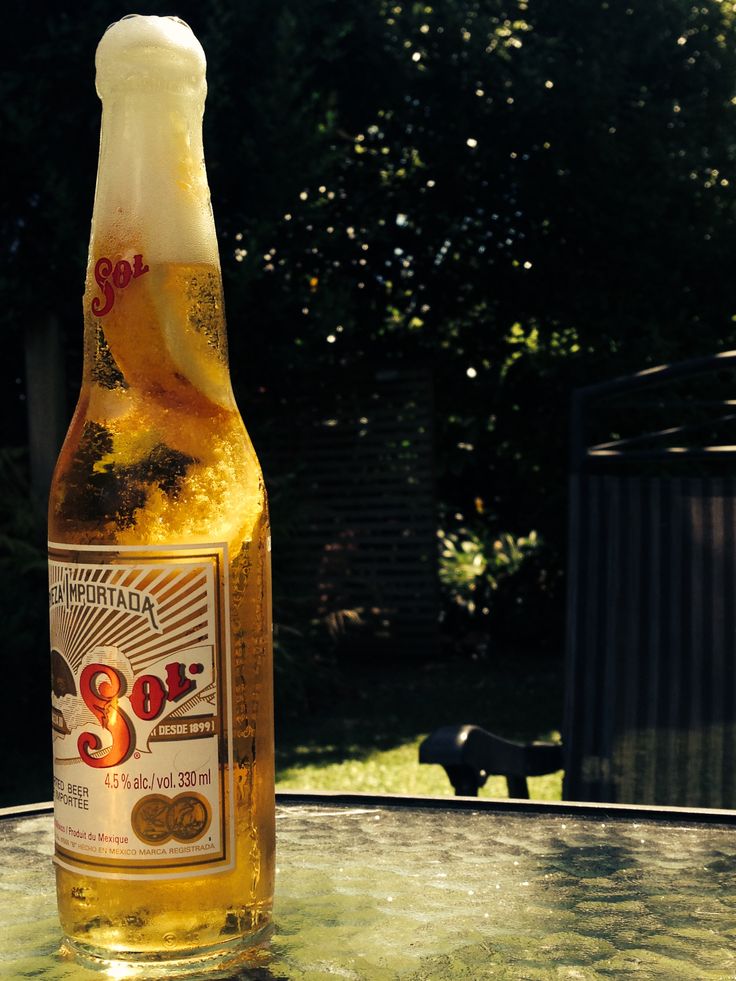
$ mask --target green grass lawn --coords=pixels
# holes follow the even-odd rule
[[[315,706],[289,718],[277,727],[277,790],[389,793],[417,795],[452,795],[453,791],[442,767],[418,764],[418,747],[422,738],[436,726],[454,723],[477,723],[508,739],[558,738],[563,703],[560,662],[508,655],[486,660],[454,659],[422,665],[401,664],[361,665],[351,671],[347,665],[341,666],[341,694],[320,708]],[[557,800],[561,797],[561,773],[529,779],[531,798]],[[508,797],[504,778],[490,777],[480,796]]]
[[[280,768],[277,777],[277,790],[292,791],[345,791],[378,794],[404,794],[420,796],[445,796],[454,794],[452,788],[441,766],[418,765],[418,747],[423,735],[394,748],[374,751],[368,755],[325,764],[299,764],[298,760],[291,766]],[[531,798],[542,800],[561,800],[562,771],[555,774],[529,778],[528,782]],[[481,797],[508,797],[506,782],[503,777],[490,777],[480,792]]]

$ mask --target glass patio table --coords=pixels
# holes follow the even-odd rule
[[[736,978],[736,813],[730,812],[478,800],[281,794],[277,802],[278,856],[275,934],[253,967],[219,977],[268,981],[335,981],[431,981],[501,979],[662,979],[668,981]],[[0,978],[80,981],[101,977],[60,957],[52,864],[53,831],[50,806],[0,810]]]

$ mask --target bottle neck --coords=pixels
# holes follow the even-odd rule
[[[228,371],[221,273],[202,148],[203,88],[199,99],[197,91],[131,91],[129,87],[105,93],[100,150],[85,296],[85,385],[89,388],[127,393],[119,411],[136,399],[176,412],[232,410],[234,404]],[[88,410],[102,420],[110,410],[110,400],[98,400]]]
[[[192,97],[192,92],[135,92],[122,89],[107,96],[103,109],[99,162],[90,245],[90,273],[101,257],[109,258],[114,264],[117,259],[141,255],[145,264],[173,263],[204,264],[219,269],[218,252],[203,153],[202,138],[203,101]]]

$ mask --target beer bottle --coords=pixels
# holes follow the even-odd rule
[[[228,367],[220,267],[202,148],[202,120],[206,88],[204,52],[188,26],[177,18],[130,16],[109,27],[96,50],[97,90],[103,104],[100,152],[84,301],[84,367],[79,401],[55,470],[49,505],[49,546],[56,866],[59,911],[66,944],[80,958],[95,964],[146,962],[146,978],[227,963],[269,933],[274,871],[274,805],[269,526],[261,471],[234,400]]]

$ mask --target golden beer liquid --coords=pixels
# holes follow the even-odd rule
[[[195,963],[246,942],[270,923],[274,872],[274,784],[269,537],[267,506],[261,471],[232,394],[229,375],[220,271],[216,253],[210,262],[198,257],[216,248],[212,223],[195,214],[190,244],[178,238],[173,257],[167,260],[165,236],[157,236],[156,215],[146,215],[146,183],[132,187],[130,212],[119,222],[114,205],[115,166],[136,167],[135,147],[105,140],[105,116],[85,298],[85,359],[81,395],[55,471],[49,506],[49,541],[85,545],[141,545],[166,547],[227,542],[229,559],[232,704],[235,836],[234,870],[182,878],[145,880],[94,877],[56,866],[58,903],[63,932],[72,949],[105,960]],[[159,186],[166,186],[169,167],[174,202],[179,200],[183,227],[188,227],[187,208],[201,210],[205,168],[195,149],[201,137],[201,111],[195,98],[191,114],[177,92],[153,91],[141,119],[141,169],[157,166]],[[93,301],[103,295],[94,273],[100,258],[133,263],[137,254],[145,272],[114,292],[114,304],[104,316],[93,316]],[[178,130],[162,152],[158,135],[158,159],[146,149],[152,126]],[[124,92],[117,113],[125,115],[128,137],[141,95],[126,100]],[[183,124],[190,125],[186,155],[175,154]],[[161,49],[166,51],[168,25],[154,24]],[[108,130],[115,138],[116,118],[110,118]],[[181,175],[200,168],[188,183]],[[222,801],[224,814],[230,814],[230,799]],[[137,18],[154,23],[168,18]]]

